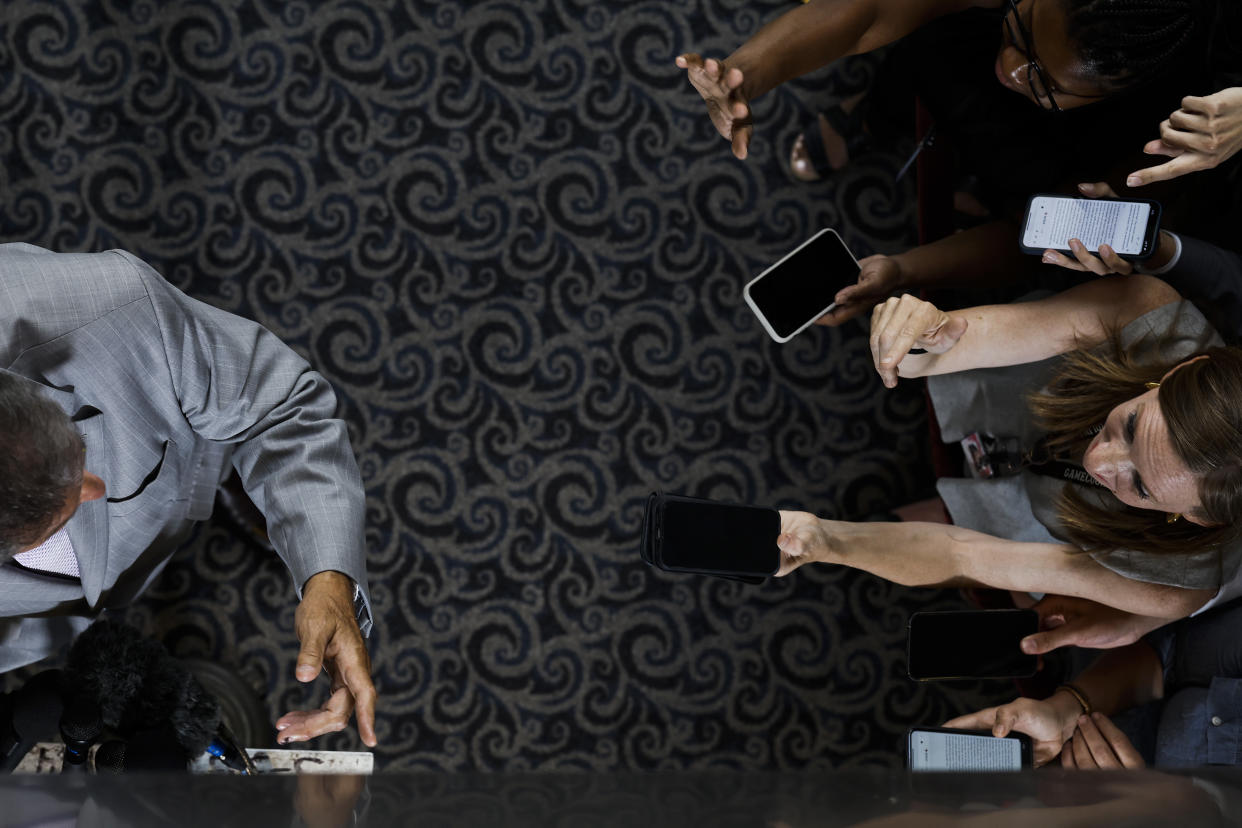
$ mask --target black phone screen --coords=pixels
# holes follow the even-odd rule
[[[778,569],[780,553],[776,543],[780,532],[780,515],[770,509],[705,501],[669,499],[665,503],[657,522],[663,566],[667,568],[701,571],[715,571],[733,574],[767,576],[772,574]]]
[[[749,285],[747,290],[752,302],[778,336],[789,337],[833,305],[836,293],[842,288],[856,283],[860,269],[849,250],[835,232],[826,229],[767,270]]]
[[[1020,646],[1021,639],[1038,631],[1038,615],[1032,609],[914,613],[910,618],[908,644],[908,671],[911,678],[918,680],[964,678],[1007,678],[1032,676],[1037,669],[1037,656],[1022,653]]]

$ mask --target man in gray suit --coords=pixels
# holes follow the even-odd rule
[[[333,416],[336,398],[324,378],[262,326],[188,298],[128,253],[56,254],[25,244],[0,244],[0,565],[0,672],[39,660],[65,644],[100,611],[128,603],[156,578],[195,520],[209,517],[217,485],[235,468],[249,496],[266,516],[269,539],[290,570],[300,599],[295,624],[301,645],[295,676],[307,683],[325,667],[332,680],[332,696],[319,710],[286,713],[276,724],[282,745],[344,728],[356,705],[361,739],[373,746],[375,693],[363,637],[371,627],[363,544],[364,495],[344,424]]]

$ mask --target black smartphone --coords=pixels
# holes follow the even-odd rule
[[[1142,260],[1154,253],[1157,247],[1162,209],[1159,202],[1151,200],[1090,199],[1038,193],[1029,199],[1020,238],[1024,252],[1040,256],[1047,249],[1058,250],[1070,256],[1069,240],[1077,237],[1090,252],[1097,253],[1101,244],[1107,244],[1121,257],[1130,260]]]
[[[649,509],[651,548],[645,555],[651,563],[665,570],[763,579],[774,574],[779,569],[780,553],[777,542],[781,529],[779,513],[775,509],[726,503],[677,495],[660,494],[653,496]]]
[[[907,767],[913,772],[1014,772],[1033,766],[1032,742],[1028,736],[1016,732],[1004,737],[995,737],[987,732],[934,727],[909,728],[907,740]]]
[[[775,341],[783,343],[811,325],[815,320],[835,307],[835,295],[841,288],[857,283],[860,265],[835,230],[825,228],[764,271],[746,285],[743,292],[744,300],[756,315],[766,331]]]
[[[911,615],[908,627],[908,676],[917,681],[983,678],[1016,678],[1033,676],[1037,669],[1038,658],[1021,652],[1020,640],[1038,631],[1038,614],[1029,608],[992,610],[920,612]]]

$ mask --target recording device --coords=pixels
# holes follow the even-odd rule
[[[759,583],[779,570],[781,554],[776,542],[782,528],[779,513],[774,509],[730,504],[698,498],[656,492],[649,496],[643,524],[641,553],[645,563],[667,571],[712,575],[750,583]]]
[[[1024,654],[1020,648],[1020,640],[1038,631],[1039,618],[1035,610],[1023,609],[929,612],[914,613],[909,620],[907,649],[909,678],[919,681],[984,678],[1021,678],[1035,675],[1038,663],[1037,656]]]
[[[112,745],[108,759],[119,751],[126,769],[131,769],[132,750],[137,739],[144,768],[152,762],[166,767],[170,764],[168,742],[170,737],[180,751],[179,769],[185,770],[189,760],[210,749],[230,766],[254,774],[254,765],[222,723],[219,704],[186,667],[168,654],[164,647],[128,625],[100,619],[80,635],[71,648],[66,670],[74,686],[98,704],[102,723],[129,742],[123,749]]]
[[[88,750],[98,740],[102,733],[102,724],[99,706],[91,696],[82,692],[77,692],[70,699],[59,720],[59,728],[65,748],[62,772],[86,771]]]
[[[815,320],[835,307],[835,297],[838,291],[857,282],[861,267],[835,230],[825,228],[764,271],[744,287],[744,299],[768,333],[776,342],[783,343],[813,324]]]
[[[56,733],[64,707],[61,691],[63,676],[61,670],[46,670],[34,676],[12,695],[11,736],[5,739],[5,751],[0,762],[0,771],[11,772],[38,742]]]
[[[1032,742],[1027,735],[1015,732],[1005,737],[995,737],[987,732],[931,727],[909,728],[907,739],[907,766],[913,772],[955,771],[960,772],[1013,772],[1033,766]]]
[[[1091,253],[1097,253],[1101,244],[1107,244],[1121,257],[1130,260],[1142,260],[1154,253],[1157,247],[1162,209],[1159,202],[1151,200],[1089,199],[1038,193],[1029,199],[1020,238],[1022,251],[1039,256],[1048,248],[1073,256],[1068,240],[1077,237]]]

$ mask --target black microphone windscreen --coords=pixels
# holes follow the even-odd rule
[[[126,729],[145,726],[145,722],[122,722],[127,706],[142,692],[144,675],[159,658],[166,655],[161,644],[146,637],[128,624],[102,619],[93,624],[77,638],[70,650],[66,669],[74,686],[90,693],[99,703],[103,723],[112,728]]]

